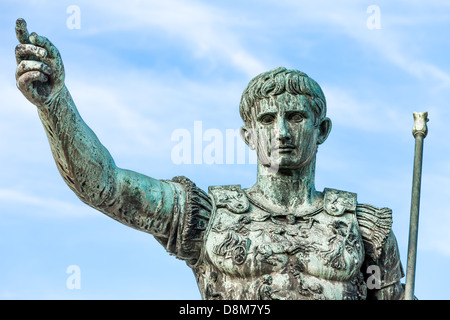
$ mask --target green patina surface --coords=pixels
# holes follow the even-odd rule
[[[240,106],[240,113],[244,122],[240,133],[249,147],[256,150],[258,155],[257,178],[255,184],[246,190],[237,185],[210,187],[208,194],[198,188],[188,178],[176,177],[171,180],[159,180],[116,166],[110,154],[82,119],[64,82],[65,74],[60,53],[49,40],[34,33],[29,34],[24,20],[18,19],[15,32],[20,43],[16,48],[17,68],[16,78],[18,88],[30,102],[37,106],[58,169],[66,183],[82,201],[119,222],[138,230],[152,234],[170,253],[183,260],[193,269],[202,297],[208,299],[401,299],[404,294],[400,279],[404,277],[396,241],[391,229],[392,221],[392,210],[359,203],[355,193],[331,189],[316,191],[314,183],[317,148],[326,140],[331,130],[331,120],[327,118],[325,97],[318,83],[300,71],[277,68],[255,77],[244,91]]]

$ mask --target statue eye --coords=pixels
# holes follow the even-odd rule
[[[261,117],[259,121],[264,124],[268,124],[272,123],[275,119],[275,116],[271,114],[266,114]]]
[[[288,119],[290,121],[296,122],[300,122],[304,120],[304,116],[301,114],[296,112],[294,113],[289,114]]]

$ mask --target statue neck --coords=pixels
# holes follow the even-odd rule
[[[314,183],[315,169],[315,156],[307,165],[299,169],[291,170],[272,170],[263,165],[258,162],[258,170],[257,183],[247,191],[254,196],[257,200],[266,206],[279,212],[292,212],[300,208],[312,206],[317,198],[317,194]]]

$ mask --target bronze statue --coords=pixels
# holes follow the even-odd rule
[[[238,185],[210,187],[208,195],[186,177],[176,177],[171,180],[159,180],[117,167],[108,151],[81,118],[69,92],[64,83],[64,67],[58,50],[47,38],[28,32],[24,20],[18,19],[16,31],[20,44],[16,47],[17,69],[17,86],[27,99],[37,106],[38,112],[45,129],[58,170],[69,187],[85,203],[127,226],[152,234],[169,253],[185,261],[194,272],[203,299],[403,299],[404,290],[400,280],[404,276],[395,237],[392,231],[392,213],[390,209],[358,203],[355,193],[326,188],[323,192],[317,191],[314,184],[316,154],[318,146],[326,140],[331,129],[331,120],[327,117],[325,96],[317,83],[303,72],[277,68],[261,74],[253,79],[243,93],[240,105],[240,113],[244,122],[241,132],[243,139],[258,154],[257,181],[251,188],[243,189]]]

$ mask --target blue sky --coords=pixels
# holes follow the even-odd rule
[[[205,190],[210,185],[239,184],[247,188],[255,182],[257,168],[253,163],[195,164],[175,164],[170,153],[177,143],[170,138],[178,128],[194,133],[194,121],[201,121],[203,133],[210,129],[224,133],[242,125],[238,110],[240,96],[250,79],[259,73],[280,66],[301,70],[317,81],[325,93],[333,129],[327,141],[319,148],[316,175],[316,189],[329,187],[358,193],[358,201],[393,209],[394,229],[403,263],[406,267],[414,140],[412,136],[413,111],[429,111],[429,135],[425,138],[416,286],[416,295],[422,299],[450,299],[448,272],[450,265],[450,216],[446,202],[450,197],[450,144],[448,131],[450,87],[449,39],[447,33],[450,28],[450,4],[446,1],[209,1],[17,1],[3,0],[0,5],[0,95],[2,99],[0,112],[0,299],[200,299],[192,271],[182,262],[167,254],[152,236],[124,226],[85,205],[71,192],[57,172],[46,137],[35,108],[15,89],[15,20],[20,17],[26,19],[29,29],[49,38],[61,52],[66,70],[66,83],[83,118],[111,153],[118,165],[162,180],[184,174]],[[67,267],[77,265],[81,273],[81,289],[67,288]],[[72,13],[66,9],[74,4],[80,11],[79,29],[68,28]],[[372,5],[379,9],[378,21],[373,19]],[[210,143],[204,140],[201,151]]]

